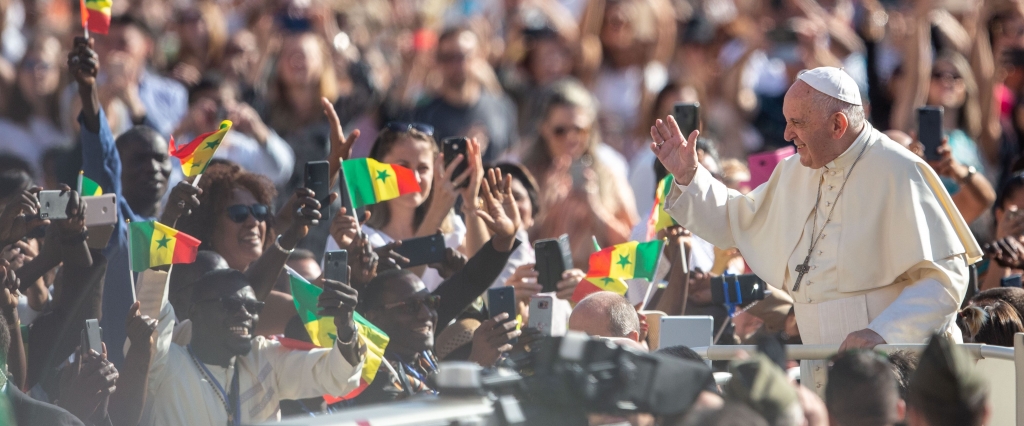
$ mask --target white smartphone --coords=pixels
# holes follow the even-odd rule
[[[713,316],[666,316],[661,318],[659,342],[659,348],[664,348],[672,346],[685,346],[691,348],[712,346],[714,321]]]
[[[83,202],[86,206],[85,223],[89,231],[87,242],[89,247],[95,249],[101,249],[106,247],[117,222],[117,212],[116,195],[111,193],[97,196],[90,196],[82,197]]]
[[[529,311],[527,326],[539,330],[544,336],[552,336],[553,320],[552,311],[553,299],[552,295],[538,294],[531,297]]]

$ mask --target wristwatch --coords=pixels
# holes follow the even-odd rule
[[[973,166],[968,166],[968,171],[967,175],[960,179],[960,182],[966,182],[970,180],[977,172],[977,169]]]

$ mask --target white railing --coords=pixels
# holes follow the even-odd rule
[[[1024,333],[1018,333],[1014,339],[1014,348],[977,344],[961,344],[976,360],[989,359],[1014,361],[1014,373],[1016,380],[1016,406],[1015,410],[1017,426],[1024,426]],[[791,360],[826,360],[838,352],[839,345],[786,345],[787,358]],[[756,352],[756,347],[752,345],[712,345],[714,346],[692,348],[695,352],[705,359],[714,361],[735,359],[739,351],[751,353]],[[899,350],[906,350],[918,353],[924,350],[927,345],[921,344],[876,345],[875,350],[889,353]],[[716,382],[720,383],[728,379],[727,375],[716,375]],[[992,407],[996,410],[1008,409],[1008,407]]]

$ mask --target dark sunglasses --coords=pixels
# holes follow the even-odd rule
[[[434,131],[434,127],[428,124],[413,122],[401,122],[393,121],[386,124],[385,128],[391,131],[403,133],[415,130],[425,134],[428,136],[433,136]]]
[[[422,307],[425,306],[430,310],[437,310],[440,304],[441,296],[437,295],[430,295],[423,299],[418,299],[392,303],[383,305],[383,310],[389,310],[399,308],[405,313],[413,315],[419,313]]]
[[[269,215],[270,210],[268,205],[260,204],[254,204],[250,206],[239,204],[227,207],[227,214],[229,219],[236,223],[244,223],[250,214],[258,221],[265,221]]]
[[[252,315],[258,315],[262,310],[266,302],[242,299],[234,297],[221,297],[217,298],[207,299],[197,302],[197,304],[213,302],[220,302],[226,311],[232,313],[236,312],[240,309],[244,308],[246,312]]]

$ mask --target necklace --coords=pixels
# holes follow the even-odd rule
[[[232,395],[228,395],[219,383],[202,363],[197,359],[190,345],[187,346],[190,357],[197,368],[213,389],[225,408],[228,415],[228,426],[232,425],[237,426],[240,421],[240,405],[238,399],[238,366],[236,361],[234,368],[234,373],[232,381],[230,385],[231,389]],[[236,409],[232,409],[228,401],[230,398],[234,404]]]
[[[817,217],[817,213],[819,206],[822,193],[821,189],[824,179],[824,173],[819,180],[816,202],[811,214],[813,218],[811,240],[807,255],[802,264],[798,265],[795,269],[798,275],[791,292],[798,292],[803,276],[811,270],[809,264],[811,255],[824,233],[824,230],[831,221],[834,212],[840,198],[851,175],[853,170],[863,155],[868,145],[868,141],[865,141],[862,148],[846,176],[834,201],[821,230],[815,236]]]

